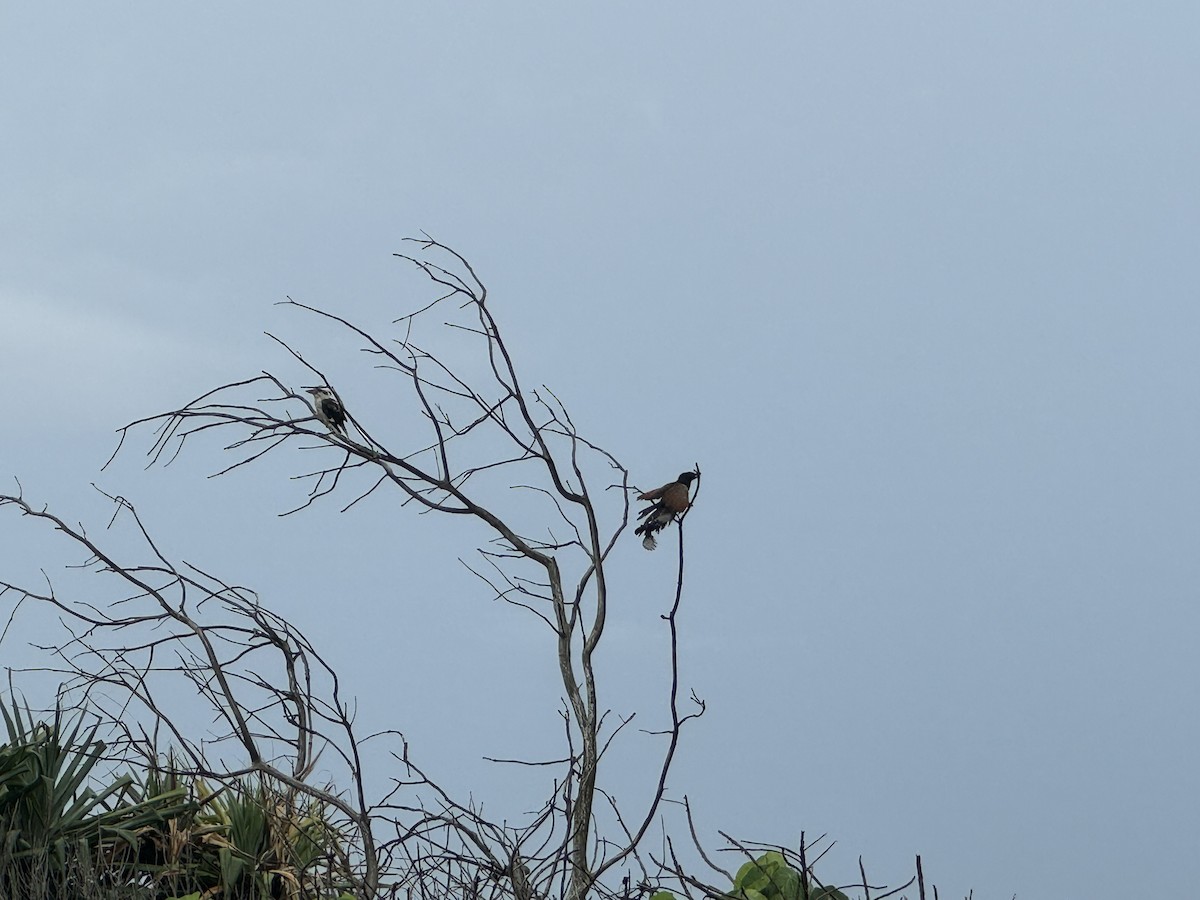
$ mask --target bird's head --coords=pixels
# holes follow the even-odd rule
[[[688,471],[680,474],[677,480],[678,482],[688,486],[696,479],[697,473],[693,471]]]
[[[336,396],[330,387],[322,385],[320,386],[305,387],[304,390],[313,395],[315,399],[330,398]]]

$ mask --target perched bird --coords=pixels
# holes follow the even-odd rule
[[[697,476],[696,472],[688,471],[680,474],[677,480],[639,495],[638,500],[656,501],[651,505],[639,512],[639,517],[646,520],[635,529],[635,534],[644,535],[643,547],[648,550],[654,550],[658,544],[654,535],[672,522],[676,516],[686,511],[690,503],[689,492],[690,486]]]
[[[334,391],[329,386],[317,386],[304,389],[313,395],[313,403],[317,418],[332,431],[339,433],[343,436],[347,436],[346,427],[346,412],[344,407]]]

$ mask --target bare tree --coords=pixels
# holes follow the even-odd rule
[[[340,873],[367,896],[375,895],[380,879],[371,808],[365,795],[360,745],[338,677],[305,636],[268,608],[247,588],[228,584],[192,565],[171,561],[158,548],[130,503],[113,496],[114,516],[131,524],[148,558],[129,560],[112,555],[85,531],[18,495],[2,495],[0,504],[51,526],[85,556],[78,566],[114,584],[116,592],[108,602],[97,602],[94,587],[83,601],[61,597],[50,580],[41,590],[0,580],[0,595],[16,594],[16,606],[33,601],[53,609],[71,636],[63,643],[41,645],[58,661],[44,668],[62,679],[57,705],[91,710],[117,731],[108,755],[115,761],[138,761],[142,770],[171,767],[171,774],[228,784],[254,774],[279,787],[290,809],[280,811],[286,821],[300,795],[329,809],[342,839],[329,846],[347,851],[342,859],[324,861],[323,869]],[[325,764],[346,774],[346,785],[320,785],[310,780],[318,758],[328,752],[338,759]],[[199,708],[183,708],[188,691],[202,702]],[[196,728],[207,712],[212,724],[207,728]]]
[[[676,594],[664,600],[669,671],[656,786],[636,810],[621,809],[597,778],[601,759],[631,718],[608,717],[597,686],[594,658],[603,637],[609,602],[608,560],[630,517],[630,474],[614,455],[584,437],[554,392],[525,387],[490,306],[487,289],[463,256],[426,236],[398,257],[412,265],[437,294],[417,311],[394,320],[395,335],[385,339],[335,313],[289,299],[285,303],[355,337],[375,369],[390,380],[388,412],[345,404],[346,430],[332,428],[293,379],[269,372],[219,386],[178,409],[125,426],[114,458],[137,429],[156,428],[149,461],[167,464],[199,436],[218,431],[231,458],[216,475],[282,458],[286,447],[319,447],[318,465],[302,474],[308,494],[285,515],[334,499],[344,511],[369,496],[395,491],[401,506],[481,521],[492,536],[470,568],[498,598],[532,615],[548,632],[565,696],[563,752],[555,761],[508,761],[554,769],[553,788],[534,815],[520,825],[487,820],[473,803],[458,801],[423,773],[402,745],[392,751],[397,771],[385,796],[369,800],[359,738],[338,677],[309,640],[245,589],[164,557],[127,501],[110,498],[141,535],[152,560],[132,563],[111,557],[83,531],[13,495],[0,502],[49,523],[87,552],[92,565],[127,588],[121,602],[105,609],[60,599],[52,588],[4,587],[58,609],[73,633],[56,651],[71,688],[114,713],[135,703],[150,719],[133,743],[154,747],[163,731],[183,752],[189,772],[220,780],[255,772],[336,809],[353,839],[354,859],[345,861],[363,897],[396,890],[529,899],[554,896],[577,900],[591,894],[631,896],[649,888],[665,869],[641,851],[645,837],[658,818],[682,728],[705,709],[693,692],[686,712],[680,698],[676,620],[683,593],[683,517],[679,518]],[[158,677],[185,677],[224,726],[199,740],[158,694]],[[334,390],[326,365],[271,334],[308,381]],[[335,754],[349,778],[349,786],[313,786],[309,777],[321,752]],[[641,887],[605,876],[632,863]],[[408,429],[397,425],[396,407],[407,411]]]

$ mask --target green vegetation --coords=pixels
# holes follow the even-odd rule
[[[105,759],[106,743],[97,739],[98,724],[86,729],[80,716],[72,720],[57,711],[50,722],[37,721],[29,711],[14,703],[11,708],[0,705],[8,736],[0,751],[0,894],[6,900],[123,900],[129,898],[202,898],[214,900],[258,900],[264,898],[346,897],[349,865],[341,838],[328,822],[322,805],[293,797],[259,780],[211,791],[202,781],[187,781],[174,774],[171,760],[140,778],[128,772],[106,778],[96,770]]]
[[[815,884],[807,880],[776,851],[769,851],[757,859],[745,863],[737,872],[730,895],[741,900],[847,900],[844,894],[834,888]]]
[[[816,884],[810,879],[804,879],[800,871],[790,865],[782,854],[776,851],[768,851],[761,856],[742,865],[735,876],[731,888],[725,896],[726,900],[847,900],[847,896],[835,888]],[[650,900],[678,900],[671,891],[661,890],[651,896]]]
[[[59,710],[50,722],[37,722],[15,702],[10,709],[0,705],[7,732],[7,741],[0,749],[0,896],[15,899],[26,897],[82,896],[76,882],[96,870],[106,871],[116,848],[137,846],[140,833],[187,811],[186,790],[147,791],[129,774],[120,775],[98,790],[93,786],[95,771],[105,752],[105,743],[96,739],[98,725],[85,730],[82,719],[69,722]]]

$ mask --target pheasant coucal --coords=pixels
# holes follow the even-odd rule
[[[639,518],[646,519],[635,530],[635,534],[644,535],[643,547],[648,550],[654,550],[658,544],[654,535],[672,522],[676,516],[686,511],[690,503],[689,490],[697,475],[694,471],[680,473],[677,480],[639,495],[638,500],[656,501],[651,505],[639,512]]]

